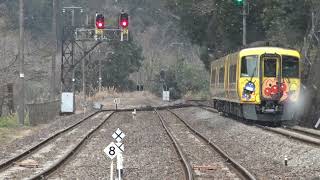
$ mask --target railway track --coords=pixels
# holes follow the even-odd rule
[[[299,128],[299,127],[278,128],[268,127],[259,125],[255,125],[258,127],[265,130],[282,135],[287,137],[293,139],[300,141],[304,143],[311,144],[318,146],[320,146],[320,134]]]
[[[320,139],[320,131],[316,130],[308,129],[297,126],[293,126],[295,127],[289,127],[289,130],[300,133],[310,136],[314,137],[318,139]]]
[[[227,178],[224,176],[228,176],[228,178],[255,179],[255,178],[251,173],[230,157],[221,149],[219,147],[203,136],[193,128],[185,121],[172,111],[168,110],[166,115],[166,116],[171,117],[166,120],[163,117],[164,112],[161,113],[157,112],[157,113],[162,124],[175,145],[184,165],[186,174],[186,179],[203,178],[214,179]],[[169,119],[175,119],[170,122],[169,123]]]
[[[311,144],[318,146],[320,146],[320,132],[316,132],[316,131],[311,129],[309,130],[305,128],[302,128],[298,126],[290,127],[277,127],[279,128],[265,126],[256,124],[254,124],[255,126],[264,130],[279,134],[287,137],[293,139],[300,141],[304,143]],[[215,109],[206,107],[199,106],[199,108],[215,113],[218,113]]]
[[[187,158],[186,154],[183,152],[181,147],[167,126],[165,121],[161,115],[157,110],[156,112],[160,121],[162,125],[169,137],[172,141],[175,148],[180,158],[184,168],[186,180],[193,180],[193,175],[191,165]]]
[[[96,131],[113,115],[113,112],[103,112],[99,111],[92,114],[79,121],[79,122],[62,130],[55,134],[44,140],[40,143],[32,147],[18,155],[1,164],[0,165],[0,179],[42,179],[44,178],[57,169],[80,148],[83,143]]]

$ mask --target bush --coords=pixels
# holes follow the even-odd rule
[[[170,92],[170,99],[177,99],[181,98],[186,95],[199,98],[203,98],[208,97],[209,93],[209,75],[205,69],[199,66],[198,67],[194,65],[188,64],[184,64],[182,60],[174,66],[172,66],[167,70],[165,72],[164,83],[160,82],[160,74],[157,74],[155,77],[156,80],[153,85],[151,89],[152,92],[161,97],[162,84],[166,85]]]
[[[18,127],[19,125],[18,118],[17,114],[10,114],[12,115],[4,116],[0,117],[0,128],[9,128]],[[29,121],[28,114],[24,114],[26,115],[25,120],[25,124],[26,126],[30,125]]]

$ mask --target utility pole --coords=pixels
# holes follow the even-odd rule
[[[100,56],[99,61],[99,92],[101,92],[102,88],[102,65],[101,61],[102,61]],[[101,53],[100,49],[99,51],[99,55]]]
[[[86,102],[86,58],[83,58],[82,63],[82,75],[83,89],[84,103]],[[88,56],[89,61],[90,63],[90,53]],[[85,47],[85,52],[87,49],[85,45]]]
[[[61,6],[61,0],[55,0],[56,4],[56,41],[57,45],[56,54],[56,67],[59,67],[57,68],[56,69],[56,81],[57,81],[55,86],[56,88],[56,95],[61,94],[62,90],[62,85],[60,82],[61,71],[62,72],[61,68],[62,50],[62,38],[63,34],[62,21],[62,14],[60,10],[62,9]]]
[[[20,68],[19,85],[20,83],[19,101],[18,112],[18,116],[20,125],[24,125],[24,114],[25,106],[24,97],[25,99],[24,92],[24,0],[19,0],[20,12],[19,21],[19,35],[20,33],[19,40],[19,52]]]
[[[75,66],[74,68],[73,66],[72,75],[72,93],[73,91],[74,103],[75,101]],[[75,27],[75,9],[71,9],[72,15],[72,29],[76,28]],[[74,39],[72,39],[73,43],[72,41],[72,52],[74,52]],[[72,56],[72,65],[74,66],[75,63],[74,60],[74,56]]]
[[[246,43],[247,29],[246,24],[247,14],[246,10],[247,4],[247,0],[243,0],[243,13],[242,11],[243,17],[243,46],[246,46],[247,42]]]
[[[50,91],[50,99],[52,100],[55,98],[56,94],[56,62],[57,44],[57,0],[52,0],[52,36],[53,40],[54,48],[52,52],[52,62],[51,66]]]

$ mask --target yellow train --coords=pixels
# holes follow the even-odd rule
[[[292,120],[295,112],[294,105],[298,100],[300,92],[301,80],[301,68],[300,53],[295,50],[287,49],[276,47],[257,47],[244,49],[211,62],[211,74],[210,89],[214,107],[220,112],[236,115],[236,116],[251,120],[277,122]]]

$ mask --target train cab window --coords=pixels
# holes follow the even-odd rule
[[[277,60],[275,59],[265,59],[264,62],[264,76],[267,77],[276,77],[277,73]]]
[[[224,82],[224,67],[222,67],[221,69],[220,67],[219,74],[219,83],[223,84]]]
[[[242,57],[241,62],[241,77],[257,77],[258,71],[258,55],[252,55],[248,56]]]
[[[216,70],[214,69],[213,68],[212,72],[211,76],[212,74],[211,79],[211,85],[214,86],[215,86],[216,80]]]
[[[299,59],[297,57],[289,56],[282,56],[282,75],[283,77],[292,78],[299,78]]]

